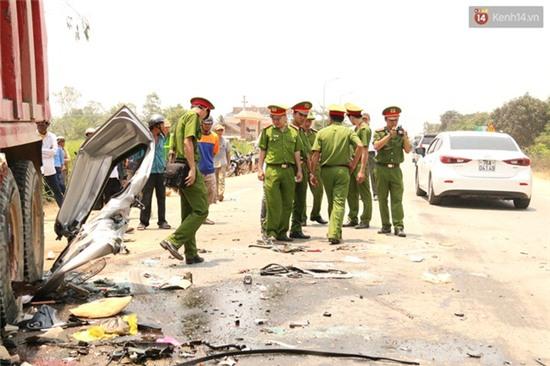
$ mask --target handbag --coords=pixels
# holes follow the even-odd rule
[[[185,181],[189,173],[190,169],[188,163],[184,160],[178,160],[167,163],[165,173],[164,175],[165,179],[165,186],[169,188],[176,189],[181,189],[185,188]]]

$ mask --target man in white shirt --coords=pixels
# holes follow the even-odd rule
[[[50,122],[42,121],[37,123],[37,129],[39,134],[42,138],[42,165],[41,170],[45,181],[53,194],[58,206],[61,207],[63,198],[59,181],[55,169],[54,158],[57,148],[57,137],[51,132],[47,131]]]

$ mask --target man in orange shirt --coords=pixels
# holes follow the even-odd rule
[[[201,137],[198,143],[198,147],[200,156],[199,165],[198,163],[199,170],[204,177],[204,180],[207,188],[208,196],[208,203],[212,204],[217,202],[217,188],[214,163],[214,156],[218,154],[219,150],[219,140],[217,135],[211,132],[213,121],[212,117],[210,116],[201,123]],[[203,224],[213,225],[215,223],[207,217]]]

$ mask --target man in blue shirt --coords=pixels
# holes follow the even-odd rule
[[[54,156],[54,164],[56,172],[57,177],[61,191],[64,196],[65,192],[65,177],[64,175],[66,170],[66,166],[65,161],[66,159],[64,147],[65,143],[65,138],[62,136],[57,136],[57,142],[58,146]]]
[[[166,206],[165,207],[166,195],[166,189],[164,183],[164,175],[166,163],[164,150],[165,140],[163,133],[165,119],[162,115],[154,114],[150,119],[148,123],[149,128],[155,140],[155,148],[153,164],[150,175],[142,193],[142,202],[145,207],[140,214],[140,223],[136,229],[143,230],[149,225],[149,221],[151,214],[151,210],[153,190],[156,192],[158,215],[158,220],[157,224],[160,229],[170,229],[171,227],[167,222],[165,218]]]

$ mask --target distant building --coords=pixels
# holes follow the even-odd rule
[[[232,112],[224,116],[226,128],[226,135],[233,136],[237,136],[242,139],[252,141],[256,140],[260,134],[262,129],[270,125],[271,124],[271,120],[269,116],[269,110],[265,107],[250,106],[245,108],[241,107],[233,107]]]

